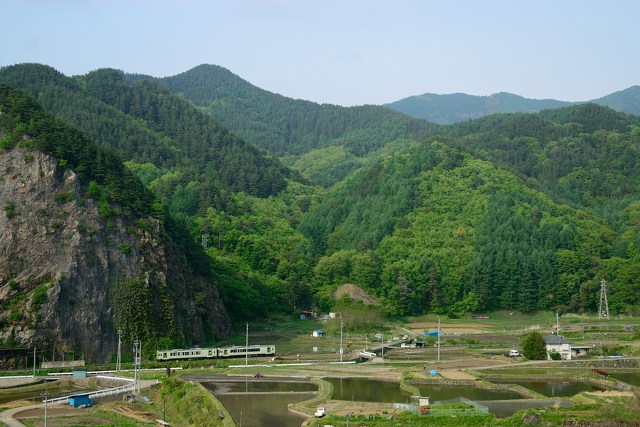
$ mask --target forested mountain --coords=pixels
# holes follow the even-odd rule
[[[30,91],[47,110],[84,131],[102,146],[115,148],[126,161],[127,165],[158,198],[169,215],[167,219],[181,227],[183,241],[209,248],[209,258],[194,257],[193,261],[209,269],[232,318],[241,319],[280,310],[290,310],[297,300],[290,296],[303,282],[298,278],[310,269],[311,261],[305,237],[291,228],[309,204],[315,190],[299,180],[297,174],[263,152],[226,131],[206,113],[200,111],[189,102],[142,76],[129,79],[122,72],[114,70],[100,70],[70,79],[50,67],[34,64],[23,64],[0,69],[0,80]],[[310,301],[306,283],[299,296]],[[254,239],[253,245],[261,251],[247,250],[250,239]]]
[[[327,310],[348,302],[331,297],[337,287],[348,282],[362,287],[377,298],[379,310],[391,315],[421,314],[430,311],[454,316],[469,312],[503,309],[523,310],[594,311],[600,279],[608,279],[610,306],[614,313],[636,313],[639,305],[640,231],[640,118],[591,103],[534,113],[499,114],[440,127],[381,107],[343,108],[290,99],[261,90],[218,67],[203,65],[178,76],[160,79],[104,69],[70,79],[45,66],[26,65],[0,69],[0,79],[30,91],[45,108],[67,122],[76,124],[102,146],[117,148],[128,166],[162,203],[169,218],[188,228],[187,241],[206,248],[206,262],[233,321],[314,307]],[[314,180],[310,183],[250,144],[255,143],[294,164]],[[247,136],[247,143],[223,127],[228,125]]]
[[[175,202],[190,204],[191,212],[212,205],[219,207],[228,202],[228,192],[240,191],[261,197],[272,195],[284,189],[292,171],[233,135],[191,104],[149,80],[141,80],[127,85],[124,73],[116,70],[99,70],[74,79],[68,78],[50,67],[34,64],[24,64],[2,68],[0,72],[0,81],[28,92],[46,109],[62,119],[76,126],[102,145],[117,149],[124,158],[134,162],[157,182],[163,197],[173,197],[177,192],[190,199]],[[185,188],[189,182],[195,183]]]
[[[487,159],[516,173],[541,190],[547,191],[551,196],[578,207],[591,207],[632,196],[640,193],[640,158],[637,150],[640,139],[640,117],[621,113],[595,104],[582,105],[553,110],[547,110],[535,115],[518,114],[493,116],[452,126],[448,131],[457,136],[455,143],[464,147],[477,156]]]
[[[533,113],[548,109],[554,109],[577,104],[570,102],[548,99],[541,100],[525,98],[521,96],[502,92],[487,96],[476,96],[459,93],[442,95],[429,93],[410,97],[385,105],[391,108],[417,118],[421,118],[438,124],[450,124],[500,113]],[[633,86],[624,90],[590,101],[599,105],[611,107],[617,111],[634,114],[640,114],[640,86]]]
[[[46,113],[23,92],[0,83],[0,200],[5,212],[0,218],[0,326],[0,344],[45,348],[58,357],[71,349],[92,361],[103,362],[116,350],[113,346],[116,329],[122,329],[125,343],[138,338],[145,340],[145,353],[150,353],[159,345],[181,345],[202,344],[230,336],[230,322],[220,299],[204,251],[192,241],[186,229],[174,221],[152,194],[110,149],[97,146],[77,130]],[[203,305],[213,310],[201,311]]]
[[[452,314],[470,311],[504,308],[526,311],[562,307],[573,310],[593,310],[598,282],[595,278],[602,260],[609,257],[616,234],[607,223],[594,215],[557,204],[540,192],[527,188],[522,180],[507,172],[438,141],[428,143],[409,143],[391,156],[371,164],[326,195],[302,220],[301,229],[314,241],[314,247],[324,255],[317,264],[314,284],[318,291],[343,283],[359,283],[385,302],[386,307],[396,313],[407,314],[430,310]],[[619,295],[612,303],[624,310],[629,302]],[[631,290],[638,284],[626,284]]]
[[[617,111],[638,115],[640,115],[640,86],[636,85],[594,100],[591,101],[600,105],[607,106]]]
[[[416,136],[434,129],[434,125],[402,115],[381,107],[371,105],[347,108],[328,104],[319,104],[302,100],[295,100],[260,89],[241,79],[222,67],[210,65],[202,65],[176,76],[160,79],[172,91],[181,93],[195,104],[207,108],[213,117],[237,135],[278,156],[303,154],[315,149],[336,145],[344,146],[357,157],[398,138],[410,135]]]
[[[545,100],[530,99],[509,93],[502,92],[487,96],[477,96],[460,93],[442,95],[429,93],[410,97],[387,104],[388,108],[419,118],[442,124],[450,124],[455,123],[499,113],[513,113],[517,112],[532,113],[545,109],[561,107],[571,105],[571,103],[549,99]]]

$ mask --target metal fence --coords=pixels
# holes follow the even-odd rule
[[[428,415],[431,416],[456,416],[489,414],[489,411],[487,407],[477,402],[460,397],[458,398],[434,402],[430,405],[431,409]],[[410,404],[394,403],[393,405],[394,409],[397,409],[411,412],[418,415],[419,411],[417,404]],[[454,407],[446,407],[458,403],[463,403],[468,405],[471,407],[462,407],[458,408]]]
[[[430,415],[435,416],[467,415],[477,415],[488,414],[489,412],[487,407],[479,403],[462,397],[442,401],[438,401],[431,404],[431,410]],[[442,406],[449,406],[458,403],[463,403],[471,407],[464,407],[460,408],[450,407],[445,408]]]

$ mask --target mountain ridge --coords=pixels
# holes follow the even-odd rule
[[[415,117],[446,125],[499,113],[533,113],[548,109],[553,109],[590,102],[610,107],[618,111],[637,115],[640,114],[640,86],[633,86],[596,99],[586,101],[572,102],[550,99],[534,99],[507,92],[499,92],[489,95],[470,95],[463,93],[440,94],[428,93],[408,97],[384,105],[385,106]]]
[[[339,143],[346,146],[354,155],[361,156],[400,136],[429,131],[437,126],[398,113],[381,106],[369,105],[346,107],[330,104],[320,104],[310,101],[290,98],[257,87],[222,67],[214,65],[202,64],[178,75],[156,79],[172,91],[179,93],[199,106],[206,108],[214,118],[245,139],[277,156],[298,155]],[[382,140],[374,134],[361,135],[372,126],[389,135]]]

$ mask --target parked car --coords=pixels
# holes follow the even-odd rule
[[[326,409],[323,407],[318,407],[314,415],[315,415],[316,418],[320,418],[326,415]]]
[[[511,349],[509,353],[509,357],[519,357],[521,355],[519,351],[514,349]]]

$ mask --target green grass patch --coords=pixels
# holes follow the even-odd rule
[[[163,407],[166,409],[166,420],[173,425],[180,426],[185,425],[209,426],[213,427],[220,426],[225,426],[225,421],[230,419],[229,415],[211,393],[206,390],[199,384],[187,382],[176,376],[163,378],[160,384],[151,388],[147,394],[155,404],[153,405],[143,404],[145,410],[156,413],[162,418]],[[224,420],[219,417],[219,410],[224,416]]]
[[[70,416],[48,417],[49,424],[58,425],[63,425],[67,427],[103,426],[131,427],[148,426],[153,426],[157,424],[153,423],[146,423],[107,411],[98,411],[94,413]],[[20,421],[28,427],[34,427],[43,425],[43,419],[37,418],[33,419],[26,419]]]

